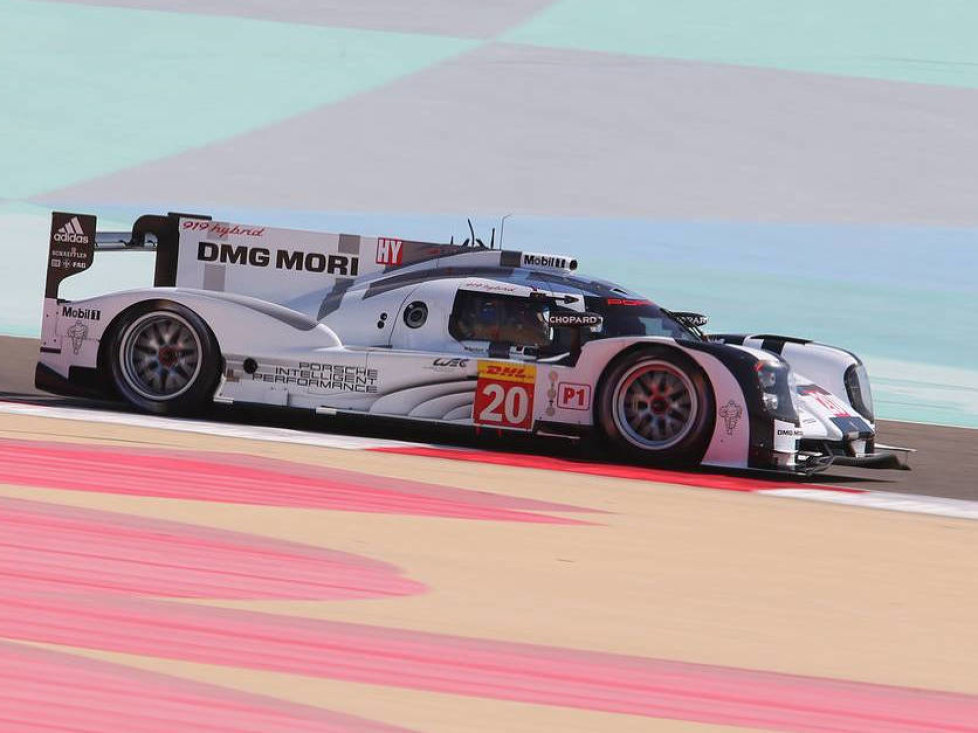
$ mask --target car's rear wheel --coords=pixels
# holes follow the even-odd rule
[[[686,356],[672,349],[656,347],[649,347],[629,354],[612,366],[602,383],[597,405],[598,421],[603,433],[617,449],[630,457],[660,465],[695,465],[702,459],[713,431],[715,406],[712,390],[702,369]]]
[[[220,356],[215,338],[199,316],[185,307],[172,302],[158,302],[138,305],[125,312],[113,331],[109,349],[113,382],[120,395],[139,409],[158,414],[188,414],[199,411],[211,398],[219,375]]]

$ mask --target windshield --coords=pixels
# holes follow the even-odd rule
[[[671,317],[667,311],[644,299],[590,297],[585,297],[587,310],[603,315],[603,323],[599,331],[592,334],[591,338],[610,338],[624,336],[664,336],[677,339],[694,340],[701,340],[700,336]]]

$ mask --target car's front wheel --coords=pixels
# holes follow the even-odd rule
[[[715,406],[712,390],[702,369],[686,356],[674,350],[661,347],[649,347],[630,353],[612,366],[602,383],[597,404],[598,421],[603,433],[615,447],[630,457],[661,465],[695,465],[702,459],[713,431]]]
[[[216,341],[210,330],[198,315],[184,306],[166,301],[137,305],[125,312],[113,331],[108,352],[111,363],[111,377],[119,394],[138,409],[159,414],[189,414],[197,411],[211,399],[219,375],[220,357]]]

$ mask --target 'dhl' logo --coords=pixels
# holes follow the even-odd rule
[[[523,376],[526,370],[522,367],[516,366],[510,366],[488,365],[487,373],[494,376]]]

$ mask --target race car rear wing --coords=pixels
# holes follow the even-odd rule
[[[91,215],[59,212],[53,213],[45,297],[56,300],[61,281],[90,267],[96,251],[155,251],[154,286],[194,289],[248,296],[291,307],[294,302],[309,300],[311,295],[344,292],[356,280],[422,264],[429,270],[442,263],[454,271],[474,273],[481,267],[524,268],[568,274],[577,268],[577,261],[569,257],[488,248],[481,244],[441,244],[392,238],[295,230],[216,221],[207,216],[172,212],[165,215],[140,215],[129,232],[96,232],[96,217]],[[453,258],[465,254],[464,261]]]
[[[52,219],[45,297],[57,300],[61,281],[90,268],[96,252],[154,251],[155,260],[153,287],[181,287],[247,295],[282,305],[305,293],[342,287],[357,277],[458,252],[461,247],[393,239],[273,228],[215,221],[209,216],[171,212],[166,215],[140,215],[129,232],[97,232],[95,215],[55,212]]]
[[[96,232],[96,216],[56,211],[52,218],[45,298],[57,300],[61,281],[90,268],[96,252],[153,251],[155,259],[153,287],[178,287],[244,295],[283,305],[311,293],[345,289],[357,278],[461,253],[483,251],[498,263],[504,252],[480,247],[410,241],[401,239],[274,228],[217,221],[208,216],[171,212],[166,215],[140,215],[129,232]]]

